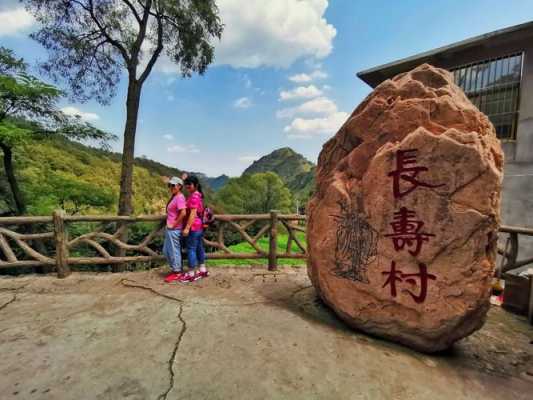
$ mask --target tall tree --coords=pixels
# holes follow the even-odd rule
[[[218,191],[216,197],[217,203],[225,212],[237,214],[258,213],[266,213],[274,209],[284,212],[290,212],[293,201],[293,198],[289,190],[281,179],[277,174],[270,172],[265,173],[247,174],[237,178],[231,178],[225,186]]]
[[[186,78],[196,72],[202,75],[214,57],[213,39],[221,37],[222,27],[214,0],[21,0],[35,16],[42,28],[31,36],[49,50],[49,59],[41,66],[55,81],[65,81],[70,88],[73,97],[81,101],[93,98],[105,105],[116,93],[117,86],[124,68],[127,75],[128,83],[119,205],[119,215],[128,215],[132,213],[133,168],[136,130],[142,87],[163,52],[180,67],[181,73]]]
[[[105,141],[115,138],[114,136],[83,122],[78,118],[69,117],[58,109],[57,104],[62,95],[61,91],[31,75],[27,71],[27,65],[22,59],[18,59],[11,50],[0,46],[0,148],[3,154],[3,165],[17,214],[23,215],[26,211],[26,205],[16,177],[13,159],[13,151],[15,147],[28,141],[36,136],[49,135],[59,135],[76,139],[91,139]]]

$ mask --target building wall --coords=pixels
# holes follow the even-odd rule
[[[503,188],[501,214],[503,224],[517,226],[533,227],[533,163],[526,163],[506,162],[504,170]],[[519,238],[520,242],[519,257],[521,259],[533,257],[533,237],[529,238],[522,235]]]
[[[517,129],[516,141],[503,141],[502,145],[505,155],[505,162],[501,213],[503,224],[509,225],[533,227],[533,40],[530,36],[519,40],[514,40],[511,44],[494,41],[460,52],[444,57],[438,57],[430,62],[439,67],[448,69],[467,64],[488,59],[520,52],[524,52],[522,78],[520,94],[519,119]],[[519,258],[533,257],[533,239],[521,236]]]
[[[512,41],[500,39],[500,40],[495,39],[482,44],[467,49],[434,56],[431,60],[426,61],[438,67],[448,69],[452,69],[464,65],[489,59],[517,53],[524,52],[523,67],[523,72],[520,96],[519,118],[517,130],[517,140],[504,142],[502,144],[506,158],[506,162],[533,163],[533,33],[529,36],[524,36],[521,38],[516,38]]]
[[[508,225],[533,227],[533,29],[528,29],[497,37],[491,37],[486,40],[471,45],[466,48],[449,49],[443,52],[409,61],[404,66],[404,70],[400,67],[381,70],[380,75],[383,80],[425,62],[441,68],[451,69],[464,65],[521,52],[524,52],[519,112],[516,141],[503,141],[502,145],[505,155],[505,161],[501,212],[503,224]],[[521,235],[519,258],[533,257],[533,238],[527,238]]]
[[[505,162],[501,212],[503,224],[508,225],[533,227],[533,40],[515,42],[511,47],[507,44],[501,46],[495,45],[489,48],[481,48],[456,55],[453,60],[448,60],[440,66],[449,68],[491,58],[523,51],[523,65],[518,123],[516,137],[516,141],[503,141],[502,145],[505,155]],[[533,238],[521,236],[520,240],[519,259],[533,257]]]

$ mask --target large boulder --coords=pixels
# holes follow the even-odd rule
[[[467,98],[447,71],[425,64],[379,85],[355,110],[336,135],[325,144],[319,158],[317,173],[317,190],[309,205],[308,241],[309,245],[308,273],[320,296],[342,319],[355,328],[428,352],[442,350],[481,327],[486,317],[495,262],[503,162],[503,154],[492,124]]]

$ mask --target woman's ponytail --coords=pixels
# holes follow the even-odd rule
[[[192,175],[190,176],[188,176],[185,180],[185,184],[190,184],[194,185],[196,189],[202,196],[203,198],[204,192],[203,194],[202,186],[199,180],[196,176]]]

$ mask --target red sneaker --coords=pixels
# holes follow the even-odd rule
[[[179,275],[178,281],[181,283],[190,283],[196,280],[196,276],[190,276],[189,274],[183,273]]]
[[[180,280],[180,277],[185,274],[181,272],[175,273],[176,272],[172,272],[165,277],[164,281],[167,283],[172,283]]]
[[[199,271],[196,275],[198,276],[198,280],[199,279],[205,278],[209,276],[209,271],[207,270],[205,271]]]

